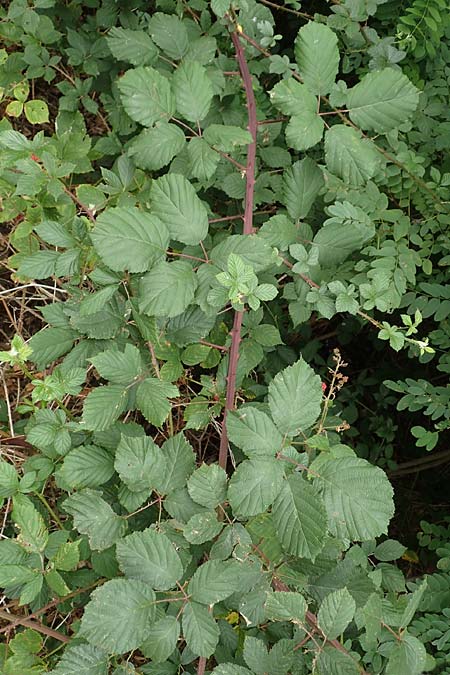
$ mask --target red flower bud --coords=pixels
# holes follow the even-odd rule
[[[40,158],[36,155],[33,153],[30,156],[30,158],[34,161],[39,162],[40,160]]]
[[[322,391],[325,392],[327,388],[327,384],[324,382],[321,383],[322,389]]]

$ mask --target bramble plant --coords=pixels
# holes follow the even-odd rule
[[[305,4],[242,0],[161,0],[155,3],[42,0],[14,0],[0,11],[0,34],[5,41],[0,70],[5,115],[0,124],[0,189],[4,221],[12,221],[10,266],[16,283],[54,288],[53,302],[39,306],[46,326],[26,341],[18,334],[0,361],[28,381],[17,410],[26,418],[25,443],[31,451],[22,464],[0,459],[0,493],[7,516],[0,545],[0,584],[16,607],[30,609],[28,616],[0,609],[1,633],[23,627],[0,651],[4,674],[169,675],[184,673],[227,675],[413,675],[436,670],[433,645],[421,639],[416,615],[427,592],[427,579],[408,584],[396,563],[406,548],[386,535],[394,512],[393,489],[384,471],[367,459],[347,420],[345,364],[338,348],[320,359],[309,333],[313,321],[330,322],[341,314],[379,349],[405,350],[412,363],[438,362],[437,369],[448,374],[448,241],[450,176],[439,162],[444,129],[435,129],[431,141],[422,136],[438,106],[428,109],[425,77],[407,61],[409,78],[398,65],[407,55],[392,38],[384,35],[383,1],[335,3],[329,15],[304,13]],[[449,425],[449,388],[402,379],[386,379],[385,387],[405,395],[398,404],[439,420],[434,429],[412,428],[419,448],[433,449]],[[281,9],[296,21],[295,43],[287,45],[274,17]],[[18,131],[15,119],[23,110],[29,122],[43,128]],[[51,625],[45,618],[57,609],[67,619]],[[50,82],[49,106],[40,98]],[[413,55],[422,33],[415,29]],[[398,24],[409,25],[406,13]]]

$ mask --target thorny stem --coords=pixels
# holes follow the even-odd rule
[[[0,618],[9,621],[13,620],[15,625],[21,625],[35,630],[36,631],[53,638],[61,642],[67,643],[70,642],[70,638],[46,626],[41,623],[27,618],[14,615],[0,609]]]
[[[249,235],[254,232],[253,220],[256,152],[257,124],[256,105],[251,76],[248,65],[238,32],[235,30],[231,35],[244,86],[248,111],[248,127],[252,140],[247,149],[245,209],[243,223],[243,235]],[[241,330],[243,318],[243,311],[235,311],[233,326],[231,333],[231,341],[227,379],[226,400],[222,423],[222,428],[220,440],[219,465],[226,470],[228,454],[228,437],[226,423],[227,412],[234,408],[235,401],[237,369],[239,357],[239,350],[241,339]]]

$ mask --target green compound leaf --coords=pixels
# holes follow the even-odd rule
[[[208,113],[213,96],[213,89],[209,78],[204,67],[195,61],[184,61],[176,70],[173,76],[172,82],[172,86],[175,97],[177,110],[182,117],[192,122],[198,122],[204,119]]]
[[[176,398],[179,394],[178,388],[172,384],[156,378],[146,378],[139,386],[137,390],[136,399],[137,405],[146,419],[148,421],[156,426],[162,426],[169,414],[171,406],[169,398]]]
[[[149,635],[142,645],[140,649],[146,658],[150,658],[154,663],[163,663],[168,659],[175,649],[180,635],[180,625],[176,618],[172,616],[166,616],[154,624],[151,628]]]
[[[120,568],[127,577],[140,580],[157,590],[167,590],[173,587],[183,574],[183,567],[180,559],[173,545],[165,535],[150,528],[140,532],[135,532],[120,540],[116,546],[116,553]]]
[[[381,157],[372,141],[362,138],[360,133],[355,129],[342,125],[335,125],[325,133],[325,156],[328,169],[347,183],[354,186],[361,186],[374,176],[380,167]]]
[[[171,89],[169,80],[149,65],[136,68],[128,70],[118,81],[118,87],[121,94],[121,99],[124,109],[133,120],[149,127],[162,120],[167,120],[175,114],[175,101]]]
[[[124,535],[127,529],[127,522],[116,514],[108,503],[101,497],[101,493],[90,489],[84,489],[69,497],[64,503],[63,509],[73,517],[74,526],[80,533],[88,535],[90,545],[92,549],[101,551],[110,547]]]
[[[182,617],[183,635],[190,650],[195,654],[202,657],[209,658],[214,652],[218,642],[220,633],[218,625],[204,605],[194,602],[188,602],[185,606]]]
[[[315,489],[299,475],[293,473],[284,483],[273,505],[272,515],[277,535],[286,553],[299,557],[314,560],[323,547],[327,530],[327,518],[322,499]]]
[[[235,411],[230,411],[227,416],[227,429],[229,438],[235,445],[243,450],[247,456],[251,458],[264,457],[274,457],[275,453],[282,448],[283,438],[268,415],[256,408],[247,406]]]
[[[152,204],[152,211],[168,229],[172,238],[187,244],[197,244],[205,238],[208,232],[208,219],[206,210],[196,193],[195,189],[184,176],[174,173],[170,173],[152,182],[150,193]]]
[[[152,64],[158,59],[158,50],[149,35],[144,31],[127,29],[119,27],[112,27],[106,37],[106,41],[109,48],[114,57],[118,60],[130,63],[134,66],[143,66]]]
[[[352,596],[346,588],[343,588],[330,593],[324,599],[319,609],[318,616],[318,624],[326,637],[331,640],[336,638],[343,633],[353,618],[356,610],[356,603]]]
[[[69,486],[74,488],[97,487],[102,485],[108,481],[114,473],[114,464],[112,454],[104,449],[95,445],[83,445],[71,450],[64,458],[61,474],[65,482]]]
[[[108,209],[98,216],[91,237],[94,247],[104,263],[115,271],[143,272],[149,270],[158,262],[164,259],[169,242],[169,233],[166,227],[155,216],[130,206],[126,208],[116,208]]]
[[[80,644],[67,647],[64,652],[56,668],[50,671],[49,675],[107,675],[109,659],[107,654],[102,650],[88,644]]]
[[[313,94],[323,95],[329,93],[334,83],[339,67],[339,51],[337,45],[337,36],[328,26],[311,21],[300,29],[295,42],[295,58],[304,82]]]
[[[133,579],[114,579],[107,582],[92,593],[90,602],[86,606],[81,622],[80,634],[84,637],[93,645],[110,653],[121,654],[138,648],[149,635],[156,614],[155,595],[154,591],[146,584]]]
[[[216,464],[208,465],[204,464],[192,474],[187,483],[187,487],[190,497],[197,503],[207,508],[212,509],[225,500],[226,494],[227,475],[225,471]]]
[[[180,128],[173,124],[163,121],[157,122],[154,127],[143,131],[136,137],[133,140],[128,148],[128,155],[133,158],[133,162],[136,166],[145,170],[154,171],[158,170],[164,167],[178,154],[182,151],[186,141],[184,133]]]
[[[121,479],[127,486],[130,491],[135,492],[139,492],[143,490],[147,490],[149,494],[161,480],[165,469],[165,463],[163,454],[161,450],[150,437],[146,436],[142,437],[132,437],[122,434],[119,444],[117,448],[114,466]]]
[[[290,435],[296,435],[301,431],[305,431],[314,424],[320,415],[321,403],[323,395],[322,386],[320,378],[304,360],[301,359],[294,364],[286,368],[275,376],[269,385],[269,405],[273,419],[278,429],[283,433]]]
[[[336,536],[361,541],[375,538],[387,532],[389,522],[394,512],[393,491],[386,474],[379,468],[372,465],[365,460],[355,457],[348,457],[337,459],[331,459],[320,467],[320,477],[314,480],[322,490],[323,496],[331,530]]]
[[[324,184],[322,172],[314,161],[308,157],[294,163],[283,175],[282,191],[281,200],[286,207],[291,218],[296,221],[307,216],[315,200]]]
[[[282,463],[274,459],[264,459],[258,458],[242,462],[235,471],[230,481],[228,491],[228,499],[235,515],[247,517],[256,515],[267,510],[282,489],[284,472]]]
[[[347,99],[347,106],[352,121],[364,130],[372,130],[378,133],[384,133],[397,128],[409,120],[416,109],[419,101],[419,91],[401,71],[389,67],[382,70],[366,74],[361,81],[349,91]]]
[[[239,575],[240,563],[236,561],[232,561],[210,560],[197,568],[189,583],[188,592],[196,602],[208,605],[212,605],[225,599],[239,589]]]
[[[96,431],[102,431],[109,428],[115,422],[125,409],[127,398],[127,391],[122,385],[111,385],[107,386],[100,386],[92,390],[88,395],[84,402],[82,419],[82,423],[85,429]]]

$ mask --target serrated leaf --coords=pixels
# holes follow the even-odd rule
[[[132,206],[107,209],[98,216],[93,230],[90,235],[95,249],[105,264],[115,271],[143,272],[149,270],[158,262],[164,259],[169,242],[169,233],[166,227],[153,215],[142,211]]]
[[[105,304],[108,303],[118,290],[118,285],[112,285],[110,286],[106,286],[99,291],[89,294],[82,299],[79,306],[80,316],[88,316],[101,311]]]
[[[175,114],[175,101],[171,89],[169,80],[152,67],[148,66],[142,66],[137,68],[128,70],[118,81],[118,87],[121,94],[121,99],[124,109],[133,120],[149,127],[161,120],[167,120]]]
[[[7,498],[13,496],[18,491],[19,485],[19,477],[13,464],[0,459],[0,498]]]
[[[343,588],[328,594],[323,601],[319,609],[318,616],[318,624],[326,637],[331,640],[336,638],[343,633],[353,618],[356,609],[356,605],[355,601],[347,589]]]
[[[190,497],[197,503],[207,508],[212,509],[225,500],[226,492],[227,476],[225,471],[216,464],[207,465],[203,464],[188,478],[187,487]]]
[[[193,176],[201,180],[209,180],[214,174],[220,161],[220,154],[211,148],[209,144],[202,138],[193,137],[189,142],[187,150]]]
[[[68,486],[75,488],[93,487],[97,487],[104,484],[111,478],[114,473],[114,467],[113,458],[107,450],[94,445],[83,445],[76,448],[71,451],[65,456],[61,472],[64,479]]]
[[[264,673],[269,672],[268,648],[262,640],[246,634],[244,643],[243,656],[246,663],[252,670],[252,672],[263,675]]]
[[[225,561],[217,560],[210,560],[197,568],[189,583],[188,592],[196,602],[208,605],[212,605],[225,599],[234,592],[239,589],[239,573],[240,563],[232,560]]]
[[[156,614],[155,593],[148,585],[133,579],[112,579],[93,591],[90,602],[86,605],[81,622],[80,634],[92,644],[110,653],[121,654],[138,648],[148,636]]]
[[[305,85],[300,83],[292,78],[282,80],[270,91],[270,98],[273,105],[285,115],[298,115],[302,110],[317,113],[317,98]]]
[[[139,386],[137,390],[136,397],[137,406],[141,411],[146,419],[148,421],[156,426],[162,426],[169,414],[171,407],[169,398],[176,398],[179,394],[178,388],[174,385],[161,379],[153,378],[146,378]]]
[[[323,649],[319,651],[316,663],[317,671],[317,675],[360,675],[361,671],[359,665],[350,655],[337,650],[334,646],[330,646],[326,645]],[[396,675],[400,675],[398,672]]]
[[[122,385],[111,385],[107,386],[101,386],[94,389],[89,393],[84,402],[82,418],[82,423],[85,429],[98,431],[102,431],[109,428],[115,422],[125,409],[127,398],[127,391]]]
[[[65,650],[56,668],[50,671],[49,675],[107,675],[109,659],[107,654],[102,650],[88,644],[78,644],[76,645],[68,646]]]
[[[359,541],[371,539],[379,536],[387,531],[388,524],[394,512],[393,491],[386,474],[379,468],[372,465],[365,460],[355,457],[348,457],[327,461],[320,469],[320,478],[314,479],[322,490],[324,500],[329,519],[329,525],[332,532],[337,536]]]
[[[48,532],[43,518],[34,506],[30,499],[24,495],[18,494],[13,499],[12,519],[20,531],[17,540],[22,547],[30,553],[40,553],[45,549],[48,539]]]
[[[335,81],[339,66],[339,53],[336,34],[326,25],[311,21],[300,29],[295,42],[295,58],[304,82],[313,94],[323,95],[329,93]]]
[[[186,244],[196,245],[206,237],[208,230],[208,219],[206,209],[198,197],[192,185],[184,176],[174,173],[170,173],[152,182],[150,193],[152,204],[152,213],[158,217],[167,227],[170,233],[171,237]]]
[[[157,45],[172,59],[179,60],[185,55],[189,47],[189,42],[187,30],[185,24],[173,14],[167,14],[160,12],[156,12],[152,17],[150,21],[150,30],[152,38]]]
[[[313,425],[319,417],[323,392],[320,378],[304,360],[300,360],[278,373],[269,384],[269,406],[274,421],[278,429],[283,433],[290,435],[297,435],[300,431],[304,431]]]
[[[69,497],[64,503],[63,509],[73,517],[74,526],[80,533],[88,535],[91,548],[95,550],[104,550],[111,546],[124,535],[127,529],[127,522],[113,511],[111,507],[101,496],[99,492],[89,489],[84,489]]]
[[[305,110],[292,116],[285,130],[286,142],[288,146],[296,150],[301,151],[307,150],[317,144],[322,138],[324,127],[324,123],[321,117],[314,111]]]
[[[427,576],[421,582],[417,589],[408,597],[407,605],[404,610],[399,623],[400,628],[405,628],[413,619],[415,614],[419,607],[423,596],[428,587]]]
[[[37,99],[27,101],[24,105],[24,112],[27,119],[31,124],[41,124],[45,123],[49,121],[49,111],[47,103],[44,100]]]
[[[121,439],[117,448],[114,466],[121,479],[132,492],[139,492],[143,490],[147,490],[149,494],[160,481],[164,475],[165,465],[163,454],[160,449],[149,436],[137,437],[132,437],[122,434]]]
[[[282,193],[282,202],[286,207],[291,218],[296,221],[307,216],[316,198],[324,184],[322,172],[314,161],[308,157],[296,162],[283,174]]]
[[[55,554],[50,558],[55,568],[64,571],[71,571],[78,565],[79,561],[80,553],[79,549],[80,541],[73,542],[65,542],[59,546]]]
[[[221,531],[224,524],[218,521],[216,512],[211,510],[212,511],[203,511],[192,516],[183,528],[183,534],[186,540],[192,544],[202,544],[216,537]]]
[[[211,250],[210,254],[210,259],[220,270],[227,271],[229,258],[232,255],[241,257],[243,263],[252,267],[254,272],[260,272],[274,264],[275,259],[273,250],[269,244],[261,238],[255,235],[230,235],[224,239]]]
[[[235,445],[243,450],[249,458],[253,458],[266,456],[269,457],[274,457],[275,453],[281,449],[283,442],[283,438],[268,415],[256,408],[250,406],[246,406],[236,411],[230,411],[227,416],[227,429],[229,438]]]
[[[195,454],[191,446],[185,438],[183,434],[179,433],[171,437],[163,444],[161,449],[166,461],[166,467],[163,478],[155,488],[162,494],[167,494],[185,486],[188,478],[195,468]]]
[[[126,385],[130,384],[141,375],[143,366],[139,350],[133,345],[127,343],[123,352],[116,349],[112,349],[102,352],[90,360],[102,378],[108,380],[114,384],[121,385]]]
[[[204,130],[203,137],[210,145],[224,152],[230,152],[235,151],[236,147],[248,145],[252,142],[252,137],[249,131],[233,125],[227,125],[211,124]]]
[[[139,304],[141,312],[153,316],[175,317],[185,311],[193,299],[197,284],[197,280],[190,264],[185,261],[178,260],[171,263],[162,262],[157,265],[141,279],[139,289],[140,302]]]
[[[76,332],[70,329],[55,327],[46,328],[34,334],[28,344],[32,351],[30,359],[36,365],[39,370],[46,368],[49,364],[68,352],[72,347],[77,336]]]
[[[205,606],[195,602],[190,601],[185,605],[182,617],[183,635],[190,650],[195,654],[201,657],[208,658],[213,654],[218,643],[220,632],[217,624]]]
[[[379,133],[384,133],[397,128],[409,120],[416,109],[419,101],[419,91],[401,71],[388,67],[380,71],[371,72],[366,74],[359,83],[349,90],[347,98],[347,106],[351,120],[362,129],[375,131]]]
[[[126,577],[137,579],[149,585],[156,590],[167,590],[175,586],[176,582],[183,575],[183,567],[180,559],[174,547],[167,536],[151,528],[147,529],[141,532],[135,532],[120,540],[116,546],[116,553],[120,568]]]
[[[307,607],[305,599],[300,593],[284,591],[268,592],[265,606],[267,615],[271,620],[280,621],[288,621],[296,623],[303,623]]]
[[[41,576],[40,572],[24,565],[16,564],[0,564],[0,586],[3,588],[19,586],[33,582],[36,578]]]
[[[182,151],[186,141],[184,133],[181,129],[174,124],[170,124],[164,121],[156,122],[154,127],[143,131],[137,136],[133,140],[128,148],[128,155],[133,158],[133,162],[136,166],[145,170],[154,171],[161,169],[165,166],[178,154]]]
[[[256,458],[258,459],[247,460],[241,463],[233,474],[228,487],[228,499],[235,515],[247,517],[256,515],[267,510],[282,489],[284,472],[282,462],[272,459]]]
[[[391,539],[387,539],[381,543],[377,545],[377,546],[373,554],[375,558],[380,561],[387,562],[400,559],[407,549],[406,547],[396,540]]]
[[[134,30],[118,27],[112,27],[106,37],[107,44],[113,56],[118,60],[128,62],[135,66],[144,66],[154,63],[158,57],[158,50],[149,35],[144,30]]]
[[[230,0],[211,0],[211,8],[216,15],[220,17],[223,17],[229,8],[230,6]]]
[[[211,82],[204,67],[195,61],[185,61],[176,69],[172,79],[172,86],[176,102],[177,109],[181,116],[192,122],[199,122],[205,118],[208,113],[213,96],[213,90]]]
[[[323,502],[320,496],[309,483],[297,474],[291,474],[285,482],[274,503],[272,510],[272,516],[276,532],[285,552],[298,557],[314,560],[323,547],[327,530],[327,518]]]
[[[325,157],[328,169],[347,183],[354,186],[364,185],[369,179],[373,177],[380,167],[380,156],[373,142],[367,139],[363,139],[357,130],[343,125],[335,125],[326,131],[325,138]]]
[[[172,616],[166,616],[154,624],[151,628],[149,635],[140,648],[145,657],[150,659],[156,663],[163,663],[168,659],[176,647],[180,632],[180,626],[176,618]]]
[[[399,641],[395,641],[386,668],[386,675],[418,675],[422,673],[426,662],[426,651],[424,646],[418,638],[404,632]]]

